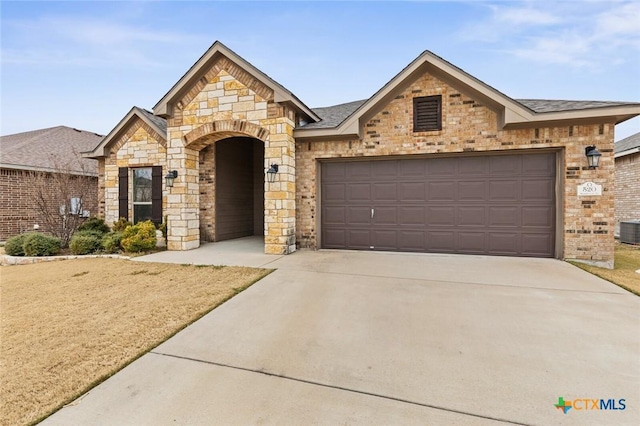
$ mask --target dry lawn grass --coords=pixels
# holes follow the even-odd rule
[[[2,404],[0,425],[17,425],[35,422],[86,391],[226,300],[268,274],[270,270],[235,267],[206,267],[135,262],[117,259],[81,259],[1,267],[1,298],[0,397]]]
[[[607,280],[635,294],[640,296],[640,274],[634,272],[640,268],[640,246],[635,246],[626,244],[616,243],[615,252],[615,268],[611,270],[578,263],[573,264],[599,277]]]

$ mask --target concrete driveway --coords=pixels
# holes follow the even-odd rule
[[[558,260],[339,251],[302,251],[289,256],[253,258],[254,264],[264,262],[277,270],[46,420],[43,424],[141,425],[354,424],[461,424],[640,424],[640,298]],[[626,410],[593,410],[587,399],[624,400]],[[554,407],[560,397],[576,403],[566,414]],[[199,255],[190,251],[192,261]]]

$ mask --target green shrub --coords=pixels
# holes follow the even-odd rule
[[[58,238],[49,236],[39,233],[31,233],[26,235],[23,244],[24,254],[27,256],[49,256],[57,254],[60,250],[61,244],[61,240]]]
[[[93,229],[90,229],[86,230],[80,230],[74,233],[73,236],[90,236],[95,237],[101,240],[104,235],[106,235],[106,234],[99,230]]]
[[[71,253],[77,255],[81,255],[93,253],[102,249],[102,235],[96,235],[95,232],[83,231],[75,234],[71,239],[69,246]]]
[[[133,226],[131,225],[133,224],[124,218],[122,217],[117,220],[113,222],[113,228],[112,226],[113,231],[118,232],[122,232],[128,227]]]
[[[107,234],[102,238],[102,246],[103,250],[107,253],[117,253],[121,248],[122,232],[111,232]]]
[[[22,234],[15,236],[8,239],[5,244],[5,254],[12,256],[23,256],[25,255],[23,247],[24,241],[28,234]]]
[[[156,237],[155,233],[156,229],[152,221],[144,221],[126,228],[123,233],[123,237],[121,241],[122,247],[128,252],[138,252],[150,250],[156,247]]]
[[[97,231],[103,235],[111,231],[109,227],[102,218],[92,217],[79,226],[78,231]]]

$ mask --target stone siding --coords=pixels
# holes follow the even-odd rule
[[[324,159],[392,156],[397,155],[428,155],[518,150],[552,149],[559,151],[562,163],[558,178],[561,195],[557,208],[562,214],[563,228],[555,231],[563,237],[560,257],[597,263],[611,266],[613,259],[614,201],[613,122],[590,125],[533,128],[512,130],[498,130],[497,115],[490,109],[429,74],[424,74],[375,114],[364,126],[362,139],[321,141],[296,141],[297,179],[296,183],[297,223],[297,240],[301,247],[318,248],[318,232],[319,190],[317,186],[320,161]],[[413,132],[413,97],[442,95],[442,131]],[[598,197],[577,197],[577,185],[587,180],[603,185],[603,195]],[[586,168],[585,147],[594,143],[602,154],[600,166],[596,171]]]
[[[280,165],[277,182],[265,185],[265,252],[276,254],[289,253],[295,250],[295,148],[293,134],[295,115],[291,110],[275,103],[273,91],[226,58],[221,58],[208,69],[204,74],[170,110],[168,122],[168,139],[167,160],[169,168],[185,171],[176,181],[167,198],[167,214],[169,218],[168,237],[168,249],[173,250],[184,250],[198,247],[201,241],[215,241],[215,142],[234,136],[251,137],[262,141],[265,145],[264,166],[275,163]]]
[[[615,159],[615,175],[616,185],[615,208],[615,214],[616,234],[619,234],[619,227],[620,221],[636,220],[640,220],[640,153],[635,153]]]
[[[166,143],[163,137],[155,132],[151,127],[138,118],[116,142],[110,148],[110,154],[105,158],[100,160],[98,169],[101,191],[104,191],[104,199],[101,203],[100,214],[105,218],[105,222],[110,225],[119,219],[119,211],[118,168],[123,167],[133,168],[140,167],[162,166],[166,174]],[[132,221],[133,213],[132,197],[129,197],[128,219]],[[163,206],[166,206],[167,191],[163,180]],[[133,187],[133,181],[130,174],[128,191],[130,195]]]

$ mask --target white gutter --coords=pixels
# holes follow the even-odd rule
[[[617,158],[629,155],[640,152],[640,147],[635,147],[637,148],[634,148],[617,153],[614,154],[614,159]]]
[[[56,173],[65,173],[59,169],[44,167],[37,167],[31,166],[10,164],[4,163],[0,163],[0,168],[20,170],[34,171]],[[80,171],[72,170],[68,174],[83,176],[97,177],[98,173],[94,172]]]

